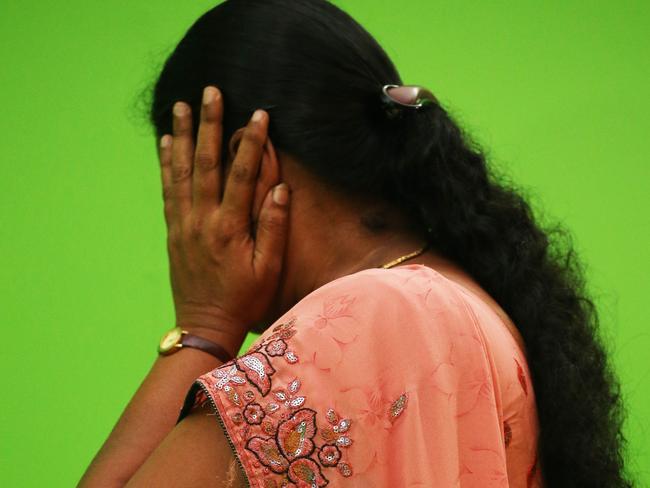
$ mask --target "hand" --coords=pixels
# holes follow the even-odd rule
[[[159,154],[161,167],[165,218],[168,229],[168,249],[171,281],[176,313],[176,324],[208,338],[214,337],[232,353],[236,353],[249,328],[265,316],[277,289],[286,239],[289,197],[289,187],[283,183],[267,189],[258,180],[261,158],[267,145],[268,114],[261,110],[256,112],[260,119],[252,118],[245,129],[224,188],[221,161],[223,104],[220,92],[215,87],[206,87],[202,106],[196,148],[193,141],[191,109],[187,103],[177,102],[174,107],[173,136],[165,135],[161,140]],[[262,201],[255,239],[251,232],[251,215]],[[260,189],[265,192],[264,199],[259,198]]]

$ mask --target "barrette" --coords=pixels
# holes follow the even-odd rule
[[[403,106],[417,109],[425,105],[439,103],[431,91],[421,86],[413,85],[400,86],[398,85],[388,84],[383,86],[382,91],[384,101],[390,104],[393,103]]]

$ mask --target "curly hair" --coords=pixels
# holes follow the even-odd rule
[[[224,136],[227,140],[255,108],[266,108],[271,115],[270,136],[276,146],[292,155],[318,177],[343,191],[374,196],[405,209],[429,239],[432,247],[467,271],[502,307],[517,326],[524,340],[536,395],[540,427],[538,451],[546,486],[615,487],[631,486],[624,473],[622,422],[624,418],[620,389],[599,334],[597,309],[585,290],[584,273],[566,231],[560,226],[543,229],[521,192],[491,171],[483,153],[440,103],[388,114],[380,102],[381,86],[403,83],[394,65],[375,39],[346,13],[324,0],[228,0],[204,14],[194,23],[166,61],[155,84],[149,115],[158,137],[171,131],[171,108],[176,100],[185,100],[193,107],[195,137],[202,89],[207,84],[219,86],[225,99]]]

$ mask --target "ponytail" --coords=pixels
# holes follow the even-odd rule
[[[405,110],[400,140],[393,140],[397,145],[393,190],[395,198],[404,202],[417,216],[423,229],[428,229],[431,246],[463,268],[498,302],[517,326],[524,340],[536,395],[540,425],[539,445],[540,463],[548,487],[577,486],[630,487],[630,483],[622,477],[623,463],[621,448],[625,440],[621,432],[623,413],[619,386],[613,374],[602,343],[598,336],[598,315],[593,302],[585,292],[583,272],[580,263],[564,229],[558,226],[544,231],[536,222],[529,204],[515,189],[500,182],[489,173],[484,156],[454,122],[439,104],[418,112]]]

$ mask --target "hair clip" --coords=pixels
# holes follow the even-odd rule
[[[384,102],[417,109],[425,105],[439,103],[431,91],[423,87],[415,85],[409,85],[403,86],[389,84],[382,86],[382,97]]]

